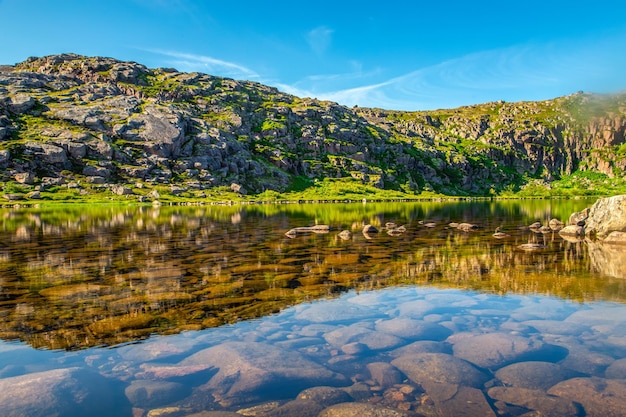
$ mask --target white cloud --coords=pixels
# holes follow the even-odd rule
[[[260,76],[254,71],[242,65],[222,60],[208,56],[185,53],[173,51],[153,50],[148,51],[172,58],[167,63],[181,71],[190,72],[194,71],[207,73],[213,75],[221,76],[238,79],[255,79]]]
[[[400,76],[345,89],[333,89],[335,75],[326,78],[321,76],[308,77],[291,86],[291,91],[284,87],[289,92],[335,101],[341,104],[404,110],[430,109],[459,106],[503,99],[508,101],[531,100],[542,100],[572,93],[579,90],[599,92],[615,91],[626,87],[626,81],[620,71],[626,64],[626,58],[614,51],[626,48],[626,35],[604,39],[591,39],[556,43],[516,45],[511,47],[473,53],[416,70]]]

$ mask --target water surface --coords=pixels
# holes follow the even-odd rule
[[[408,415],[518,415],[532,411],[562,415],[592,415],[608,403],[596,399],[611,394],[618,408],[626,399],[626,363],[624,248],[591,242],[565,240],[556,233],[538,233],[521,227],[536,221],[566,220],[571,213],[593,204],[583,200],[493,202],[179,207],[76,207],[4,210],[0,224],[0,389],[0,404],[15,415],[46,415],[57,409],[61,415],[184,415],[219,410],[254,415],[314,415],[336,402],[386,407]],[[284,234],[293,227],[330,224],[331,232],[299,234],[293,239]],[[449,226],[451,222],[475,223],[476,229],[466,233]],[[380,232],[366,236],[360,232],[365,224],[374,224]],[[406,227],[405,232],[387,233],[389,221]],[[541,243],[541,250],[528,251],[518,248],[525,243]],[[497,226],[510,235],[502,240],[492,237]],[[341,230],[353,232],[348,240],[338,237]],[[588,392],[584,399],[572,397],[571,392]],[[461,411],[462,404],[474,404],[472,411]]]

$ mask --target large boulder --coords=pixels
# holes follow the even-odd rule
[[[205,349],[183,360],[179,365],[183,367],[191,367],[198,366],[218,371],[201,389],[209,392],[224,406],[246,403],[266,398],[268,394],[277,398],[288,398],[297,395],[301,390],[315,386],[339,386],[349,384],[346,378],[310,360],[297,352],[282,349],[276,346],[259,343],[230,342]]]
[[[21,417],[76,416],[87,415],[93,417],[117,415],[131,415],[131,405],[123,397],[123,393],[115,390],[106,378],[98,374],[81,370],[77,368],[65,368],[0,379],[0,414],[5,417]]]
[[[626,232],[626,195],[619,195],[607,198],[600,198],[594,203],[590,209],[589,216],[586,222],[585,231],[587,235],[595,235],[599,237],[605,237],[611,232],[615,231]]]

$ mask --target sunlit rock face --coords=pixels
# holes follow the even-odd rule
[[[282,192],[292,188],[293,181],[332,178],[353,180],[372,187],[413,192],[434,191],[450,195],[487,194],[523,184],[534,185],[528,178],[543,178],[539,182],[545,185],[564,174],[585,170],[615,177],[626,168],[626,160],[619,154],[624,143],[626,95],[603,96],[583,93],[540,102],[488,103],[446,110],[410,112],[341,106],[337,103],[293,96],[266,85],[196,73],[189,74],[170,69],[150,69],[141,64],[108,58],[66,54],[32,58],[13,66],[0,66],[0,140],[7,142],[0,151],[0,164],[10,177],[20,172],[77,182],[94,166],[108,170],[101,185],[142,181],[146,187],[178,180],[188,191],[236,184],[251,194],[271,190]],[[95,193],[97,188],[84,183],[79,186],[86,193]]]
[[[586,234],[591,235],[596,235],[600,237],[605,237],[610,233],[614,231],[622,232],[626,232],[626,195],[620,195],[607,198],[598,199],[592,206],[589,213],[589,217],[586,222]]]

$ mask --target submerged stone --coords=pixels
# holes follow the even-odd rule
[[[455,356],[466,360],[480,367],[491,369],[496,369],[511,363],[527,360],[540,359],[545,348],[544,343],[538,340],[505,333],[489,333],[487,334],[481,334],[463,339],[454,344],[453,349]]]

